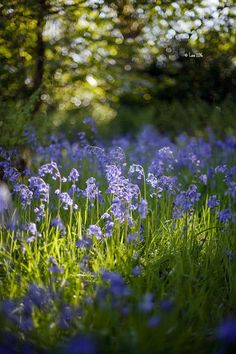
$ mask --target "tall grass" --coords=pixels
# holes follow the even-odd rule
[[[17,193],[14,194],[14,202],[18,210],[18,221],[13,231],[5,226],[0,228],[0,267],[1,331],[0,348],[15,352],[24,352],[23,346],[27,344],[37,352],[60,353],[198,353],[212,353],[221,346],[226,352],[233,350],[232,343],[226,343],[218,335],[217,328],[224,318],[235,315],[236,288],[235,284],[236,264],[234,255],[236,247],[235,204],[234,196],[227,193],[229,178],[232,183],[235,177],[235,141],[232,137],[220,142],[210,137],[211,142],[187,137],[174,144],[151,130],[139,134],[136,141],[123,141],[123,151],[111,149],[117,142],[111,142],[110,146],[91,147],[71,144],[65,140],[51,143],[50,147],[38,146],[35,152],[33,170],[35,174],[39,166],[53,159],[59,165],[60,177],[54,180],[50,174],[42,177],[50,187],[49,199],[43,202],[34,196],[29,206],[24,209]],[[138,209],[131,210],[129,203],[124,203],[133,222],[126,216],[122,222],[111,211],[115,196],[107,190],[109,184],[105,172],[106,166],[114,164],[123,176],[137,185],[139,189],[137,206],[143,198],[148,202],[147,216],[143,217]],[[176,197],[194,183],[201,194],[189,209],[183,211],[178,218],[173,218],[173,209],[176,205]],[[178,177],[173,184],[173,191],[153,189],[147,181],[148,174],[161,162],[163,168],[162,175],[153,172],[158,180],[163,176]],[[61,193],[69,190],[74,183],[81,191],[69,192],[74,203],[66,208],[55,192],[58,188]],[[99,184],[99,193],[92,199],[86,191],[86,182],[92,175]],[[127,172],[131,163],[143,163],[145,173],[138,177]],[[104,213],[109,213],[114,223],[111,237],[105,236],[105,226]],[[80,174],[79,181],[63,181],[63,176],[67,177],[72,167],[76,167]],[[95,225],[101,228],[103,237],[88,236],[89,225]],[[44,217],[40,222],[36,220],[35,208],[45,204]],[[208,199],[214,193],[221,204],[212,209],[208,205]],[[162,155],[162,148],[168,145],[172,151],[170,159]],[[230,210],[230,219],[219,219],[220,210]],[[227,172],[219,173],[214,169],[223,162],[227,165]],[[28,185],[28,177],[20,177],[12,186],[24,183]],[[14,345],[7,341],[6,333],[14,333]],[[32,233],[29,226],[30,221],[36,224],[38,232]],[[61,219],[63,226],[53,226],[53,218]],[[208,181],[204,184],[201,179],[202,174],[208,174]],[[203,145],[206,150],[211,147],[211,154],[200,151]],[[99,149],[104,155],[102,161]],[[72,208],[76,202],[79,208]],[[56,157],[59,148],[61,153]]]

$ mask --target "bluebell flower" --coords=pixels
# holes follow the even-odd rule
[[[80,175],[77,169],[73,168],[68,176],[68,181],[72,182],[74,183],[78,181]]]
[[[31,222],[27,224],[26,229],[31,235],[36,236],[37,234],[38,233],[36,224],[32,222]]]
[[[69,304],[66,304],[64,303],[61,310],[60,314],[59,323],[59,327],[63,329],[68,328],[72,319],[73,315],[73,312]]]
[[[51,163],[43,165],[39,168],[38,173],[39,177],[43,177],[48,174],[51,175],[53,180],[61,179],[61,176],[56,162],[51,162]]]
[[[174,306],[174,304],[173,300],[167,299],[163,299],[165,300],[161,300],[160,303],[160,308],[164,311],[168,312],[172,310]]]
[[[154,295],[150,293],[146,293],[142,298],[140,302],[138,307],[141,312],[148,313],[152,311],[154,306]]]
[[[64,348],[63,352],[67,354],[98,354],[98,346],[95,340],[91,337],[87,335],[79,335],[79,336],[72,338],[64,347]]]
[[[133,164],[132,164],[129,169],[129,173],[130,175],[135,174],[137,175],[137,179],[139,179],[139,180],[143,178],[144,176],[144,170],[142,166],[141,165]]]
[[[66,231],[66,228],[63,223],[61,219],[59,218],[53,218],[51,221],[51,226],[54,227],[58,228],[58,229],[61,233],[61,234],[65,235]]]
[[[103,280],[108,281],[109,281],[110,285],[109,289],[112,295],[113,295],[116,297],[121,297],[129,295],[130,293],[129,289],[125,283],[124,280],[120,274],[116,272],[106,271],[104,271],[102,275]]]
[[[146,218],[148,211],[148,204],[146,200],[145,199],[141,199],[141,200],[138,206],[138,211],[141,218],[144,219]]]
[[[206,174],[203,174],[199,176],[199,179],[204,185],[208,185],[207,184],[208,179]]]
[[[77,242],[76,240],[76,246],[80,248],[83,248],[90,249],[92,245],[92,240],[90,238],[86,238],[82,237],[84,238],[78,240]]]
[[[13,191],[17,193],[19,193],[20,200],[21,202],[22,208],[25,209],[28,207],[26,206],[30,206],[32,201],[33,196],[33,192],[31,191],[30,190],[26,185],[22,184],[16,184],[14,187]]]
[[[27,317],[21,316],[21,317],[20,321],[19,326],[22,331],[28,331],[33,330],[34,326],[33,320],[32,317]]]
[[[29,287],[27,297],[31,300],[34,305],[40,309],[46,308],[49,304],[50,306],[49,300],[50,302],[50,296],[48,292],[42,288],[32,283],[31,283]]]
[[[55,260],[54,257],[50,256],[49,261],[51,264],[50,268],[49,266],[49,271],[52,273],[63,273],[64,270],[63,267],[58,267],[58,265],[57,265]]]
[[[87,188],[86,186],[85,192],[86,190],[86,196],[89,200],[93,200],[95,199],[99,196],[100,192],[98,188],[98,185],[95,178],[94,177],[90,177],[86,182]]]
[[[218,327],[216,332],[217,338],[225,344],[232,344],[236,343],[236,319],[234,318],[229,317],[222,321],[220,325]]]
[[[231,219],[231,214],[229,209],[223,209],[225,210],[221,210],[218,215],[219,221],[223,223],[228,223]]]
[[[62,203],[63,209],[68,210],[70,206],[71,208],[73,205],[73,201],[67,192],[59,192],[58,197],[59,195],[59,198]]]
[[[134,241],[138,241],[139,237],[139,236],[137,232],[133,233],[130,232],[127,237],[128,244],[129,243],[130,243]]]
[[[112,202],[111,208],[110,210],[116,220],[122,223],[124,223],[125,220],[129,219],[129,215],[130,216],[128,208],[126,204],[118,198],[114,198]]]
[[[89,237],[96,236],[97,239],[102,239],[103,236],[102,231],[100,227],[96,225],[90,225],[87,231],[87,233]]]
[[[136,265],[132,270],[132,274],[135,276],[137,276],[141,274],[142,268],[140,266]]]
[[[147,322],[148,327],[153,328],[155,328],[159,326],[161,321],[160,317],[155,315],[154,315],[150,317]]]
[[[40,206],[35,208],[34,211],[36,215],[36,221],[38,222],[42,221],[45,216],[45,206],[46,205],[42,204]]]
[[[220,204],[219,200],[218,200],[216,195],[213,195],[209,197],[208,202],[207,204],[208,208],[213,209],[220,205]]]
[[[185,191],[184,191],[178,194],[175,199],[174,206],[174,210],[173,217],[176,218],[182,217],[182,214],[187,212],[191,212],[193,208],[195,203],[199,201],[200,197],[200,193],[197,192],[197,188],[196,185],[192,184],[185,193]]]
[[[29,187],[33,192],[35,198],[42,201],[43,202],[48,202],[49,200],[49,186],[42,178],[38,177],[31,177],[29,180]]]

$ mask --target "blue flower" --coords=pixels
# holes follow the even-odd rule
[[[218,199],[217,201],[217,196],[215,195],[213,195],[209,197],[207,205],[209,206],[207,207],[211,209],[215,208],[220,205],[220,203]]]
[[[66,233],[66,229],[61,219],[59,218],[53,218],[51,221],[51,226],[54,227],[58,228],[59,231],[64,235]]]
[[[139,309],[141,312],[148,313],[152,311],[154,306],[154,298],[153,294],[149,293],[146,293],[141,300],[141,302],[139,304]]]
[[[73,206],[73,201],[67,192],[62,192],[60,193],[59,191],[59,198],[62,203],[64,209],[67,210],[68,210],[68,208]]]
[[[102,239],[103,236],[102,231],[100,227],[96,225],[90,225],[87,231],[87,233],[89,237],[96,236],[97,239]]]
[[[63,352],[67,354],[97,354],[98,352],[98,348],[97,344],[93,338],[89,336],[81,335],[79,335],[79,336],[72,339],[69,342],[65,347],[64,345],[64,350]]]
[[[104,271],[102,276],[104,281],[109,281],[110,285],[110,287],[109,289],[112,295],[113,295],[116,297],[120,297],[129,295],[130,292],[124,281],[124,280],[120,274],[116,272]]]
[[[231,219],[231,214],[229,209],[223,209],[225,210],[221,210],[219,213],[218,217],[220,222],[224,223],[228,223]]]
[[[236,319],[234,318],[229,318],[231,317],[227,318],[221,323],[217,329],[216,334],[219,340],[226,344],[231,344],[236,343]]]
[[[73,168],[70,173],[68,177],[68,181],[72,181],[74,183],[78,181],[80,175],[78,171],[76,170],[78,169]]]
[[[86,182],[87,188],[86,186],[85,192],[86,190],[86,195],[89,200],[93,200],[97,198],[99,196],[100,192],[97,185],[96,180],[94,177],[90,177]]]
[[[51,175],[53,180],[56,180],[61,178],[61,176],[57,165],[56,162],[52,162],[48,164],[46,164],[41,166],[38,171],[38,175],[41,177],[43,177],[48,174]]]
[[[31,203],[33,197],[33,193],[26,185],[22,184],[16,184],[14,187],[14,192],[19,193],[20,197],[21,205],[22,203],[22,208],[25,209],[32,204]]]
[[[42,201],[43,202],[48,202],[49,198],[49,186],[42,178],[38,177],[31,177],[29,180],[29,188],[33,191],[34,195],[35,198]]]
[[[145,199],[141,199],[141,200],[138,206],[138,211],[140,215],[141,218],[144,219],[146,218],[148,211],[148,204],[146,200]]]
[[[160,325],[160,321],[161,321],[159,316],[154,315],[149,318],[147,323],[148,327],[153,328],[155,328],[159,326]]]

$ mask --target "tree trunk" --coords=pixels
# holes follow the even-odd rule
[[[34,92],[38,89],[39,89],[43,82],[44,71],[45,65],[45,43],[43,37],[43,32],[45,23],[45,19],[47,7],[46,4],[46,0],[38,0],[37,24],[37,30],[36,28],[37,33],[36,54],[36,60],[35,73],[33,83],[33,92]],[[37,113],[40,107],[41,102],[40,97],[36,100],[35,106],[34,104],[33,114]]]

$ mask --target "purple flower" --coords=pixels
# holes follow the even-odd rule
[[[16,183],[17,180],[20,175],[20,174],[17,170],[17,169],[11,166],[11,163],[7,162],[3,161],[5,162],[0,162],[0,168],[2,165],[4,174],[4,179],[7,180],[12,183]]]
[[[165,299],[165,300],[160,301],[160,308],[164,311],[168,312],[172,310],[174,306],[174,302],[173,301],[169,299]]]
[[[106,174],[108,182],[109,182],[108,191],[110,193],[115,197],[122,201],[124,201],[128,203],[131,203],[132,199],[133,199],[137,200],[139,196],[140,192],[138,185],[129,182],[129,180],[125,178],[125,177],[121,175],[121,171],[117,166],[113,165],[107,165],[106,168]]]
[[[28,224],[26,228],[27,232],[28,230],[30,234],[34,236],[36,236],[38,232],[37,231],[37,227],[35,223],[32,222],[28,223]]]
[[[160,317],[155,315],[153,316],[152,316],[149,318],[147,323],[148,327],[153,328],[154,328],[160,325]]]
[[[36,221],[38,222],[42,221],[45,215],[45,205],[43,204],[38,208],[37,206],[34,210],[34,211],[36,215]]]
[[[152,173],[149,172],[146,181],[147,179],[147,183],[151,185],[151,187],[155,189],[156,188],[158,184],[158,180],[156,176]]]
[[[217,201],[217,196],[215,195],[213,195],[209,197],[207,205],[208,205],[208,208],[212,209],[220,205],[220,203],[218,199]]]
[[[129,295],[130,292],[124,281],[122,277],[119,273],[115,272],[105,271],[103,273],[103,280],[108,281],[109,281],[110,285],[110,287],[109,289],[112,295],[113,295],[116,297],[120,297]]]
[[[136,276],[140,275],[142,270],[140,266],[136,265],[138,266],[136,266],[132,269],[132,273],[135,277]]]
[[[90,249],[92,245],[92,240],[87,238],[81,238],[83,239],[79,239],[76,243],[76,246],[80,248],[83,248]]]
[[[219,340],[223,342],[225,344],[231,344],[236,343],[236,319],[234,318],[227,318],[220,324],[216,332],[216,334]]]
[[[53,264],[50,268],[49,266],[49,271],[52,273],[63,273],[64,270],[63,267],[59,267],[55,264]]]
[[[153,294],[150,293],[146,293],[143,297],[140,303],[139,304],[139,310],[142,312],[146,313],[151,312],[154,306],[154,298]]]
[[[102,231],[100,227],[96,225],[90,225],[87,231],[87,233],[89,237],[96,236],[97,239],[102,239],[103,236]]]
[[[128,243],[130,243],[134,241],[138,241],[139,237],[138,233],[129,233],[127,237],[127,238]]]
[[[228,168],[226,164],[222,165],[218,165],[215,169],[215,173],[217,174],[219,173],[226,174],[228,172]]]
[[[29,180],[29,188],[33,191],[34,195],[35,198],[42,201],[43,202],[48,202],[49,198],[49,186],[42,178],[38,177],[31,177]]]
[[[221,210],[219,213],[218,217],[220,222],[224,223],[228,223],[231,219],[231,214],[229,209],[223,209],[225,210]]]
[[[65,270],[61,267],[58,267],[56,263],[56,261],[53,256],[51,256],[49,257],[49,261],[51,264],[50,268],[49,266],[49,271],[53,273],[61,273]]]
[[[26,185],[22,184],[16,184],[14,187],[14,192],[15,192],[19,193],[20,197],[20,199],[22,206],[23,209],[26,209],[27,206],[31,205],[32,197],[33,197],[33,193]]]
[[[64,209],[67,210],[68,210],[69,207],[73,206],[73,201],[67,192],[62,192],[60,193],[59,191],[59,198],[62,203]]]
[[[21,320],[20,321],[19,326],[22,331],[29,331],[33,329],[34,327],[33,319],[31,317],[27,317],[21,316]]]
[[[61,176],[57,165],[56,162],[52,162],[48,164],[46,164],[41,166],[38,171],[38,175],[41,177],[43,177],[47,174],[51,175],[53,180],[56,180],[61,178]]]
[[[53,218],[51,221],[51,226],[54,227],[58,228],[61,233],[64,234],[65,234],[66,230],[66,229],[61,219],[59,218]]]
[[[71,309],[70,305],[66,304],[63,304],[62,309],[60,315],[59,324],[60,328],[64,329],[69,327],[69,325],[72,319],[73,313],[72,309]]]
[[[122,224],[125,220],[129,219],[129,213],[128,206],[125,205],[125,202],[122,201],[118,198],[114,198],[112,202],[112,205],[110,210],[116,220],[120,221]]]
[[[144,219],[146,218],[148,211],[148,204],[146,200],[145,199],[141,199],[141,200],[138,206],[138,211],[141,218]]]
[[[69,354],[96,354],[98,353],[98,349],[97,344],[94,339],[88,336],[84,336],[80,335],[79,336],[74,338],[67,344],[66,345],[63,352]]]
[[[100,192],[97,185],[96,180],[94,177],[90,177],[86,182],[87,186],[85,190],[86,191],[86,195],[89,200],[93,200],[98,197],[98,196]]]
[[[129,174],[132,175],[130,174],[135,174],[137,175],[137,179],[140,179],[138,180],[142,179],[143,175],[144,177],[144,170],[142,166],[141,165],[133,164],[132,164],[129,169]]]
[[[197,188],[196,185],[192,184],[185,193],[185,191],[184,191],[177,195],[175,200],[174,207],[174,212],[173,216],[174,218],[178,218],[182,216],[182,214],[187,212],[191,211],[191,210],[196,202],[200,199],[200,193],[197,192]]]
[[[78,181],[80,175],[78,171],[76,170],[78,169],[73,168],[70,173],[68,177],[68,181],[72,182],[71,181],[74,183]]]
[[[32,301],[33,304],[37,307],[41,309],[47,307],[49,304],[50,297],[48,293],[42,288],[34,284],[30,284],[30,286],[28,292],[28,299]]]
[[[203,182],[204,185],[207,185],[207,179],[208,179],[206,174],[202,174],[204,175],[200,175],[199,179],[202,183]]]
[[[107,221],[105,227],[105,236],[107,237],[111,237],[112,235],[114,224],[115,223],[111,221]]]

